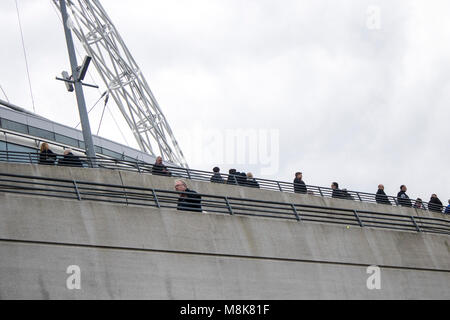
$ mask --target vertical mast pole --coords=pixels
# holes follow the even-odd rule
[[[65,34],[69,57],[71,65],[72,73],[80,118],[85,146],[86,155],[89,159],[90,166],[95,167],[95,151],[93,141],[84,95],[81,81],[79,79],[79,73],[77,61],[74,46],[73,40],[70,28],[68,26],[68,17],[66,5],[66,0],[59,0]]]

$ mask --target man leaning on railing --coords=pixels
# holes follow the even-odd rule
[[[412,204],[410,199],[408,195],[406,194],[407,188],[405,185],[401,185],[400,190],[398,193],[397,198],[399,205],[406,207],[412,207]]]
[[[171,173],[163,163],[162,161],[162,157],[160,156],[159,155],[156,159],[154,166],[153,164],[152,173],[154,175],[158,175],[171,176]]]
[[[384,185],[380,184],[378,186],[378,190],[376,194],[376,202],[380,204],[392,205],[388,197],[384,191]]]
[[[197,194],[197,192],[188,188],[186,182],[181,179],[175,181],[175,191],[182,192],[178,200],[177,209],[180,210],[189,211],[202,212],[201,201],[201,196]]]
[[[294,192],[297,193],[307,194],[307,189],[305,183],[302,179],[302,172],[298,172],[295,174],[295,178],[293,182],[294,186]]]

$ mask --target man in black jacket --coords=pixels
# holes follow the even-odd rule
[[[376,194],[376,202],[380,204],[392,205],[384,191],[384,185],[380,184],[378,187],[378,190]]]
[[[213,170],[214,174],[213,175],[210,179],[211,182],[216,183],[223,183],[225,182],[220,173],[220,168],[218,167],[214,167]]]
[[[154,166],[153,164],[152,173],[154,175],[158,175],[171,176],[171,174],[165,165],[163,165],[162,158],[163,157],[159,156],[156,159]]]
[[[412,207],[412,205],[411,201],[406,193],[407,189],[405,185],[402,185],[400,188],[400,193],[399,191],[397,197],[398,203],[399,205],[407,207]]]
[[[83,167],[82,163],[79,157],[74,155],[70,149],[66,149],[64,152],[64,154],[63,158],[58,161],[58,165],[63,166]]]
[[[237,185],[236,175],[237,175],[236,169],[231,169],[230,168],[228,177],[227,182],[227,184],[230,184]]]
[[[175,191],[181,192],[178,201],[177,206],[177,210],[192,211],[198,212],[202,212],[201,201],[201,196],[197,194],[197,192],[193,190],[188,189],[185,181],[180,179],[175,181]]]
[[[331,186],[332,190],[332,198],[336,198],[345,199],[345,196],[343,192],[339,188],[339,186],[337,182],[333,182]]]
[[[260,188],[259,184],[253,176],[253,174],[249,172],[248,174],[247,172],[247,186],[255,188]]]
[[[298,172],[295,174],[295,178],[293,182],[294,186],[294,192],[297,193],[307,194],[307,189],[305,183],[302,179],[302,172]]]
[[[436,194],[432,194],[432,195],[428,204],[428,207],[430,211],[442,213],[443,207],[443,205],[439,198],[438,198]]]

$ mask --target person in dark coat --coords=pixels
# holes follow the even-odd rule
[[[343,194],[342,190],[339,189],[339,186],[337,182],[333,182],[331,186],[332,190],[332,198],[336,198],[345,199],[345,195]]]
[[[385,194],[384,189],[384,185],[380,184],[378,187],[378,190],[376,194],[376,201],[379,205],[380,204],[392,205],[387,195]]]
[[[428,208],[430,211],[442,213],[443,207],[443,205],[439,198],[438,198],[436,194],[432,194],[432,195],[428,204]]]
[[[39,164],[48,165],[54,165],[56,160],[57,156],[54,152],[51,151],[48,145],[48,143],[42,143],[40,148],[39,163]]]
[[[305,194],[307,193],[307,189],[305,183],[302,179],[302,172],[298,172],[295,174],[295,178],[293,182],[294,188],[294,192],[297,193]]]
[[[400,192],[398,192],[397,199],[400,206],[408,207],[412,207],[412,205],[411,201],[406,193],[407,189],[405,185],[402,185],[400,188]]]
[[[413,208],[420,209],[425,209],[424,204],[423,206],[423,202],[421,198],[417,198],[413,206]]]
[[[354,200],[354,197],[347,191],[348,190],[344,188],[344,189],[341,190],[342,194],[344,199],[350,200]]]
[[[210,181],[214,183],[226,183],[220,174],[220,168],[218,167],[214,167],[213,170],[214,173],[212,177],[211,175]]]
[[[83,167],[82,163],[79,157],[74,155],[70,149],[66,149],[64,152],[64,154],[63,158],[58,161],[58,165],[63,166]]]
[[[255,188],[260,188],[259,184],[255,179],[252,174],[252,173],[248,172],[250,173],[247,173],[247,186]]]
[[[227,184],[230,184],[237,185],[236,175],[237,173],[236,174],[236,169],[231,169],[230,168],[228,177],[227,182]]]
[[[188,188],[186,182],[180,179],[175,181],[175,191],[181,192],[178,201],[177,206],[177,210],[191,211],[198,212],[202,212],[201,201],[201,196],[197,194],[197,192]]]
[[[247,181],[247,176],[245,172],[237,172],[236,175],[237,182],[239,186],[248,186]]]
[[[152,174],[155,175],[171,176],[171,174],[170,172],[164,164],[163,166],[162,157],[160,156],[159,155],[156,159],[155,163],[152,168]]]

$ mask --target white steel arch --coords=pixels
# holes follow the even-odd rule
[[[98,0],[66,0],[68,11],[73,23],[72,30],[83,45],[88,55],[92,57],[93,63],[108,89],[109,94],[113,97],[118,107],[132,131],[141,150],[155,156],[161,155],[166,160],[183,167],[188,167],[183,154],[162,111],[142,73],[111,20]],[[53,0],[54,5],[60,10],[58,0]]]

